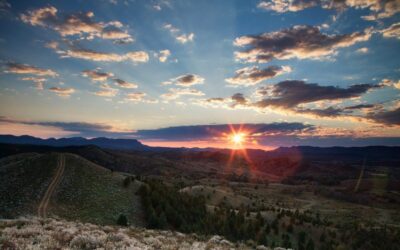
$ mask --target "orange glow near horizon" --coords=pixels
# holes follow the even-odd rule
[[[142,143],[149,146],[158,147],[174,147],[178,148],[182,147],[189,148],[213,148],[230,149],[233,151],[245,151],[245,149],[259,149],[267,151],[276,149],[278,147],[264,145],[260,144],[251,136],[252,132],[242,126],[236,127],[229,125],[229,130],[225,132],[217,132],[213,133],[213,137],[202,140],[190,140],[192,141],[184,140],[154,140],[139,139]],[[244,152],[235,152],[241,154]]]

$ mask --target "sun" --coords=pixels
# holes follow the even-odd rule
[[[241,145],[243,143],[245,139],[245,135],[242,133],[235,133],[231,135],[231,141],[236,145]]]

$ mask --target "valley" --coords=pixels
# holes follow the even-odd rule
[[[388,249],[396,249],[399,243],[400,223],[399,162],[398,153],[400,148],[393,147],[351,148],[296,148],[271,151],[249,150],[245,152],[209,149],[205,150],[171,149],[121,150],[102,148],[93,145],[81,146],[56,147],[36,145],[0,144],[2,155],[0,162],[0,189],[5,195],[0,198],[0,213],[5,220],[26,216],[50,217],[106,225],[125,225],[177,231],[207,236],[221,235],[233,242],[242,242],[251,247],[259,245],[299,249],[373,249],[373,245],[385,243]],[[370,159],[375,155],[385,156],[379,160],[364,161],[366,154]],[[357,153],[349,155],[350,150]]]

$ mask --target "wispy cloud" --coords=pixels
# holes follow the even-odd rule
[[[53,87],[49,88],[50,91],[55,93],[59,96],[64,97],[68,97],[75,92],[75,89],[73,88],[66,88],[56,87]]]
[[[170,88],[167,93],[162,94],[161,97],[162,98],[166,100],[173,100],[177,99],[182,96],[204,96],[205,94],[201,91],[196,89],[190,88]]]
[[[50,69],[46,69],[40,68],[26,64],[12,63],[11,62],[6,64],[6,68],[5,72],[7,73],[22,74],[27,74],[39,76],[46,76],[55,77],[59,75],[54,71]]]
[[[171,24],[166,24],[162,27],[170,32],[173,37],[180,43],[185,44],[185,43],[194,41],[195,34],[193,33],[182,33],[179,29],[175,27]]]

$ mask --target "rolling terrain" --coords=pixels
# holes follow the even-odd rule
[[[82,221],[103,224],[114,224],[120,214],[126,215],[130,224],[143,225],[142,213],[140,203],[135,193],[140,184],[132,181],[129,186],[124,186],[123,182],[127,176],[117,172],[113,172],[97,165],[77,155],[68,153],[44,153],[42,154],[20,154],[0,159],[0,189],[3,194],[0,199],[0,213],[2,218],[12,218],[22,215],[57,216],[73,220],[78,219]]]
[[[69,220],[87,222],[103,225],[120,224],[120,215],[124,215],[130,225],[140,226],[208,236],[218,234],[232,241],[244,242],[249,246],[265,245],[271,247],[282,246],[287,248],[330,249],[373,249],[376,244],[386,249],[396,249],[400,244],[398,240],[400,220],[399,208],[400,200],[399,147],[331,148],[296,147],[277,149],[273,151],[249,150],[245,152],[215,149],[201,150],[178,149],[160,150],[122,150],[103,148],[94,145],[59,147],[36,145],[0,144],[0,192],[7,194],[0,198],[0,213],[3,218],[13,218],[23,215],[37,215],[43,217],[57,217]]]

